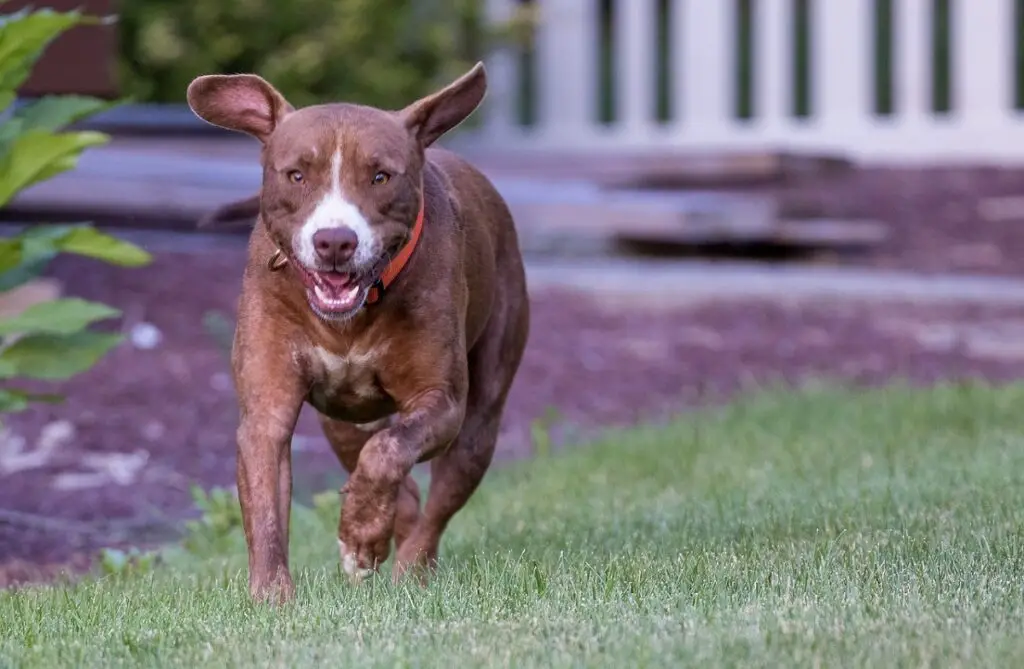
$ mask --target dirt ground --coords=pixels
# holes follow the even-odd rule
[[[83,569],[99,547],[159,541],[192,512],[189,485],[233,485],[236,411],[225,352],[203,323],[210,310],[233,316],[244,258],[239,250],[217,254],[161,254],[145,269],[117,269],[79,258],[60,258],[51,271],[68,293],[107,302],[125,311],[115,327],[136,335],[89,372],[58,389],[68,394],[68,402],[11,417],[0,440],[0,585],[52,577],[60,568]],[[829,377],[869,384],[900,377],[923,383],[952,378],[983,378],[998,382],[1024,377],[1024,309],[849,303],[809,304],[736,303],[655,310],[612,306],[577,295],[546,293],[533,295],[533,326],[528,351],[509,401],[498,458],[526,457],[531,452],[530,425],[556,409],[556,439],[570,442],[605,426],[659,418],[770,381]],[[926,171],[873,171],[857,176],[859,186],[834,192],[818,188],[810,196],[827,198],[832,208],[882,217],[895,225],[892,245],[856,263],[927,271],[954,270],[1001,274],[1024,274],[1024,219],[985,220],[976,212],[983,196],[1011,194],[1024,186],[1024,171]],[[338,484],[341,472],[307,413],[301,420],[295,447],[296,487],[306,492]]]
[[[922,272],[952,272],[998,275],[1024,275],[1024,198],[1024,169],[987,167],[931,167],[927,168],[882,168],[860,169],[844,178],[811,180],[785,190],[805,204],[820,208],[828,216],[872,219],[885,223],[892,235],[884,244],[865,253],[851,254],[835,260],[844,264],[911,270]]]

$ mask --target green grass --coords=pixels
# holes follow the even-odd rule
[[[236,532],[169,555],[166,565],[145,573],[124,573],[72,587],[39,588],[0,595],[0,667],[213,666],[508,667],[849,666],[1024,666],[1024,386],[996,389],[948,386],[925,392],[898,388],[862,393],[828,389],[797,394],[766,393],[662,427],[612,434],[598,444],[495,471],[447,533],[442,571],[429,589],[391,585],[383,578],[353,588],[338,572],[334,533],[336,506],[296,510],[293,547],[299,601],[282,611],[252,606],[246,596],[243,543]]]

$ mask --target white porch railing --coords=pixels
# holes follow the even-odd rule
[[[866,161],[1024,162],[1024,115],[1018,69],[1020,0],[891,0],[878,6],[876,0],[603,0],[534,0],[540,19],[534,43],[534,124],[520,123],[522,60],[507,50],[490,59],[491,93],[485,109],[486,129],[479,138],[490,145],[519,149],[628,151],[671,150],[751,150],[766,149],[836,151]],[[936,7],[948,7],[950,108],[944,113],[933,111],[933,20]],[[876,11],[891,6],[891,88],[894,100],[891,114],[876,113]],[[801,118],[792,114],[796,84],[794,20],[801,6],[806,9],[809,114]],[[736,68],[743,43],[749,44],[751,117],[736,118]],[[602,6],[612,8],[610,72],[602,80]],[[597,102],[608,81],[613,82],[607,97],[616,117],[606,123],[599,120]],[[514,0],[488,0],[492,17],[506,18],[517,4]],[[737,27],[741,9],[751,8],[750,42],[740,42]],[[668,113],[655,114],[659,97]]]

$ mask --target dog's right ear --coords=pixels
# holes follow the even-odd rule
[[[211,124],[230,130],[247,133],[265,143],[280,122],[295,110],[274,87],[259,76],[251,74],[233,75],[207,75],[196,78],[187,88],[187,100],[191,109],[198,117]]]

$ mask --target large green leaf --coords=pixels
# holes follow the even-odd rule
[[[117,309],[106,305],[77,298],[62,298],[33,305],[15,317],[0,321],[0,335],[45,333],[56,334],[71,334],[81,331],[94,322],[118,316],[121,312]]]
[[[2,388],[0,391],[0,413],[15,413],[25,410],[31,402],[42,403],[56,403],[63,400],[62,395],[52,394],[39,394],[11,388]]]
[[[110,140],[104,133],[92,132],[72,132],[56,134],[43,130],[32,130],[22,134],[12,141],[0,167],[0,207],[6,205],[17,193],[39,181],[54,176],[54,166],[63,164],[66,170],[75,164],[67,158],[76,155],[87,148],[103,144]]]
[[[62,380],[70,378],[88,370],[123,339],[120,335],[85,331],[81,331],[70,335],[42,334],[29,335],[18,340],[0,352],[0,361],[12,364],[17,370],[16,376],[41,380]]]
[[[59,253],[57,243],[75,228],[70,225],[36,225],[27,227],[14,237],[0,239],[0,290],[8,290],[13,286],[9,284],[8,274],[22,274],[29,268],[43,265]]]
[[[23,119],[12,116],[9,119],[0,125],[0,159],[4,158],[9,152],[11,145],[21,132],[24,123]]]
[[[22,253],[22,246],[21,241],[15,238],[0,239],[0,272],[5,272],[15,268],[21,263]]]
[[[6,156],[16,139],[22,134],[31,130],[46,130],[55,133],[78,121],[116,106],[119,102],[111,102],[87,96],[69,95],[43,97],[21,107],[5,122],[0,125],[0,157]],[[73,167],[78,157],[73,155],[60,161],[56,161],[53,168],[44,172],[36,181],[41,181]]]
[[[134,267],[145,265],[151,260],[150,254],[138,246],[99,231],[87,225],[38,225],[27,227],[15,237],[0,239],[0,291],[9,290],[42,273],[51,259],[61,252],[76,254],[99,259],[119,266]]]
[[[33,183],[40,183],[48,180],[64,172],[72,170],[77,164],[79,157],[79,153],[67,155],[56,159],[40,171],[33,180]],[[0,146],[0,155],[2,155],[3,148]]]
[[[6,271],[0,272],[0,292],[8,291],[39,277],[44,273],[50,263],[50,258],[39,258],[31,262],[21,263]]]
[[[60,95],[43,97],[21,108],[15,113],[15,117],[22,120],[21,129],[25,131],[39,129],[57,132],[78,121],[113,107],[118,103],[87,96],[71,95]]]
[[[75,226],[56,242],[56,247],[63,252],[86,256],[105,261],[112,264],[128,267],[136,267],[148,264],[152,257],[149,253],[137,245],[104,233],[90,226]]]
[[[12,363],[0,360],[0,379],[6,379],[13,378],[17,373],[17,367]]]
[[[69,12],[56,12],[49,9],[31,10],[27,8],[10,14],[0,16],[0,92],[14,92],[24,83],[38,59],[53,40],[69,29],[78,25],[93,25],[105,22],[104,19],[83,15],[77,11]]]

